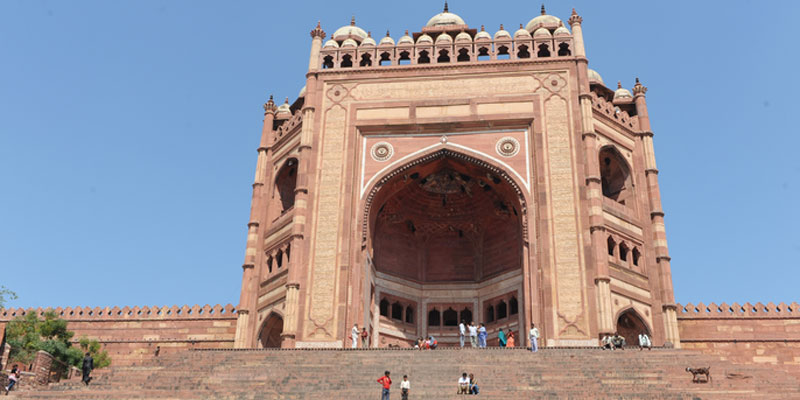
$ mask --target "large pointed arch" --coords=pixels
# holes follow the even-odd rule
[[[629,307],[622,310],[617,314],[616,323],[616,331],[625,338],[628,345],[638,345],[638,334],[645,333],[652,338],[652,331],[646,322],[633,307]]]
[[[275,312],[271,312],[264,321],[259,332],[258,339],[259,337],[259,343],[262,348],[281,348],[281,335],[283,331],[283,317]]]

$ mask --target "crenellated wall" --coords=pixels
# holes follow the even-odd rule
[[[73,343],[77,343],[82,336],[98,340],[111,357],[113,365],[130,365],[153,357],[156,347],[160,346],[160,354],[195,348],[232,348],[235,334],[237,313],[233,305],[223,305],[155,307],[82,307],[52,308],[60,317],[68,321],[68,329],[75,332]],[[0,336],[4,336],[5,328],[8,322],[33,311],[40,315],[49,309],[39,308],[35,309],[11,308],[0,311]]]
[[[759,302],[755,304],[748,303],[740,304],[695,304],[678,305],[678,319],[682,348],[721,356],[735,363],[746,364],[772,364],[800,377],[800,304],[795,302],[788,305],[784,303],[776,305],[771,302],[765,305]]]

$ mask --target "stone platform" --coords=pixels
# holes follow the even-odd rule
[[[12,392],[10,398],[33,399],[350,399],[380,398],[380,388],[376,380],[387,369],[392,372],[393,383],[392,398],[400,399],[399,383],[407,373],[412,383],[411,399],[439,399],[456,398],[456,381],[462,372],[474,373],[479,381],[482,397],[490,399],[761,399],[798,399],[800,387],[796,378],[782,371],[765,366],[745,366],[732,364],[717,357],[684,350],[667,349],[603,351],[595,348],[543,349],[534,354],[525,349],[471,349],[441,348],[431,351],[382,349],[350,350],[203,350],[174,353],[133,366],[120,366],[98,371],[91,386],[85,387],[76,380],[55,384],[44,390]],[[695,384],[685,367],[711,367],[712,382]]]

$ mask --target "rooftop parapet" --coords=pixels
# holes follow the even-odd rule
[[[796,318],[800,318],[800,304],[794,302],[788,305],[782,302],[777,305],[771,302],[766,305],[760,302],[754,304],[748,303],[741,304],[737,303],[730,304],[724,303],[718,305],[713,302],[707,305],[701,302],[696,305],[689,303],[683,305],[677,304],[678,318],[783,318],[787,317]]]

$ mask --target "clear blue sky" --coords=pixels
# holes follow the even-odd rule
[[[396,40],[404,30],[418,31],[442,6],[439,1],[374,2],[218,1],[77,1],[5,0],[0,3],[0,283],[20,294],[9,306],[100,306],[238,303],[252,183],[264,103],[270,94],[293,100],[305,81],[311,30],[319,19],[329,34],[355,14],[359,25],[380,38],[388,28]],[[576,1],[548,1],[548,12],[566,20],[573,5],[584,18],[584,32],[590,67],[599,71],[609,87],[621,80],[629,89],[638,75],[649,88],[648,103],[653,126],[677,301],[798,301],[800,242],[797,200],[800,195],[799,133],[796,125],[800,88],[797,76],[800,2],[687,1]],[[449,9],[463,17],[469,25],[495,32],[501,23],[511,29],[539,14],[539,2],[480,2],[452,0]]]

